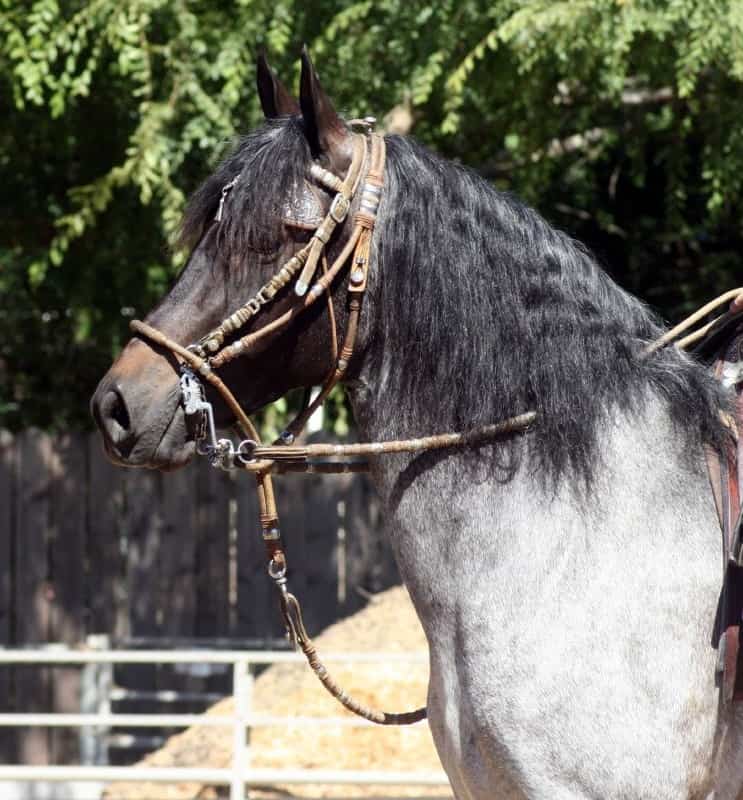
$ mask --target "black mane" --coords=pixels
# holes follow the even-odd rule
[[[498,191],[471,171],[438,158],[411,140],[389,135],[384,195],[373,250],[374,261],[365,326],[373,338],[368,351],[373,361],[377,402],[385,406],[407,436],[472,428],[533,409],[539,413],[538,434],[530,438],[536,463],[556,479],[570,469],[589,481],[597,459],[597,433],[609,407],[639,410],[651,390],[666,398],[673,418],[692,443],[704,441],[720,448],[726,436],[718,412],[723,402],[715,379],[672,347],[640,360],[641,349],[663,332],[660,323],[641,302],[617,287],[588,251],[512,196]],[[272,123],[243,138],[234,151],[192,197],[182,225],[181,242],[194,243],[214,218],[223,186],[239,174],[244,176],[230,193],[219,235],[221,253],[233,264],[247,248],[262,250],[278,241],[282,201],[306,174],[312,157],[298,117]]]
[[[718,418],[722,400],[717,381],[695,363],[671,347],[647,359],[638,358],[644,346],[663,332],[652,312],[613,282],[584,246],[549,225],[540,215],[507,193],[497,191],[474,172],[441,159],[411,140],[391,135],[388,140],[387,186],[378,231],[379,281],[375,284],[379,335],[385,340],[375,350],[379,362],[375,371],[385,382],[378,396],[399,417],[403,408],[411,415],[405,426],[420,434],[447,429],[465,429],[503,419],[531,409],[539,412],[538,433],[530,438],[538,464],[555,478],[572,468],[589,481],[595,463],[597,431],[611,405],[625,410],[640,409],[650,389],[666,398],[674,421],[695,445],[704,440],[719,448],[727,435]],[[394,368],[404,352],[405,369]]]

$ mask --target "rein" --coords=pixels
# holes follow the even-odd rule
[[[194,421],[197,452],[221,469],[242,469],[254,475],[259,502],[261,531],[268,558],[268,573],[278,589],[281,612],[292,646],[300,648],[324,687],[348,710],[374,723],[385,725],[408,725],[426,718],[426,707],[397,714],[370,709],[345,693],[324,667],[305,628],[298,599],[288,590],[286,550],[281,536],[271,474],[288,472],[321,473],[359,472],[368,470],[367,461],[326,459],[422,452],[438,449],[471,446],[528,430],[537,415],[532,411],[467,432],[447,433],[419,438],[359,444],[292,446],[296,437],[344,375],[353,356],[363,301],[367,286],[371,242],[383,188],[385,146],[383,137],[368,130],[364,135],[354,135],[352,161],[344,179],[314,163],[308,177],[335,194],[328,213],[306,244],[250,299],[196,343],[185,348],[155,328],[137,319],[129,324],[132,332],[172,352],[180,362],[182,403],[186,417]],[[238,356],[251,352],[259,341],[285,327],[323,296],[327,295],[335,365],[315,398],[304,407],[272,446],[263,445],[256,429],[228,387],[214,371]],[[217,439],[212,406],[206,399],[201,378],[212,385],[224,399],[244,437],[236,447],[229,439]],[[253,332],[224,344],[274,300],[275,296],[293,281],[296,301],[289,310]],[[348,282],[348,321],[340,352],[330,290],[332,282],[350,262]],[[325,248],[339,225],[345,222],[361,182],[362,167],[369,162],[350,236],[332,265],[327,264]],[[215,220],[220,222],[228,194],[240,178],[235,178],[223,187]],[[321,276],[315,279],[319,264],[324,268]]]

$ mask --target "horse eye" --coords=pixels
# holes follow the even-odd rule
[[[259,246],[249,246],[248,248],[253,255],[257,258],[259,262],[264,263],[270,262],[276,259],[279,254],[281,249],[281,245],[277,245],[276,247],[271,247],[267,245],[263,245]]]
[[[292,241],[303,244],[309,242],[316,228],[293,226],[287,226],[289,230]]]

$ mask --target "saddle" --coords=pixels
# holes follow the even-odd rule
[[[734,391],[735,401],[732,419],[728,420],[735,439],[724,455],[709,447],[706,455],[709,476],[722,533],[723,553],[723,584],[719,599],[711,645],[718,650],[717,680],[722,692],[723,703],[727,705],[743,700],[743,649],[741,645],[741,623],[743,619],[743,518],[740,501],[743,496],[743,471],[739,468],[743,461],[743,362],[743,310],[725,317],[718,326],[713,327],[695,351],[699,357],[711,363],[715,375],[725,387]]]

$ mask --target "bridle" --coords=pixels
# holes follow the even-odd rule
[[[185,414],[193,426],[198,453],[207,457],[214,466],[226,469],[241,469],[254,473],[259,502],[262,536],[268,554],[268,573],[279,590],[281,610],[290,640],[302,650],[324,686],[349,710],[379,724],[410,724],[426,717],[425,707],[410,712],[390,713],[372,710],[347,695],[335,682],[320,661],[304,626],[300,604],[287,587],[287,564],[271,477],[272,473],[291,471],[331,473],[368,470],[368,465],[356,457],[394,453],[411,453],[485,443],[509,434],[526,432],[537,415],[529,412],[464,433],[448,433],[414,439],[346,445],[292,446],[297,436],[346,373],[354,353],[364,295],[367,289],[371,243],[384,184],[385,142],[368,124],[365,134],[352,134],[353,156],[344,179],[315,163],[310,168],[308,178],[335,193],[328,212],[306,245],[296,253],[251,298],[196,343],[184,347],[146,323],[134,319],[129,326],[134,333],[171,351],[179,361],[182,402]],[[331,326],[331,347],[334,366],[315,398],[304,407],[272,446],[264,446],[252,422],[216,371],[237,357],[253,352],[266,338],[286,328],[325,294]],[[206,399],[202,378],[220,393],[236,420],[237,426],[244,437],[236,446],[231,440],[217,437],[212,406]],[[346,266],[348,270],[348,313],[343,343],[340,350],[330,288]],[[240,330],[267,307],[292,283],[296,300],[288,310],[256,330],[239,337]],[[331,265],[327,264],[327,246],[339,226],[345,222],[361,185],[360,196],[350,235]],[[239,179],[235,178],[223,187],[215,220],[220,222],[228,195]],[[355,457],[351,462],[329,459]],[[368,167],[361,186],[364,165]],[[321,264],[322,274],[316,277]]]

